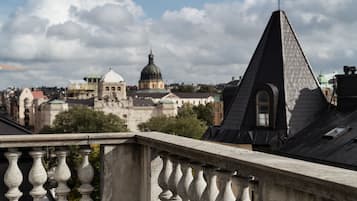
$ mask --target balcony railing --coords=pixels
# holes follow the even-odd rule
[[[9,188],[4,190],[4,197],[11,201],[16,201],[27,195],[37,201],[42,201],[48,192],[43,186],[49,178],[57,182],[55,189],[50,189],[56,200],[66,201],[71,190],[67,184],[72,172],[66,161],[69,154],[68,146],[77,145],[83,145],[79,152],[83,156],[80,166],[75,168],[81,185],[77,189],[82,196],[81,201],[91,201],[90,195],[94,189],[91,183],[94,176],[93,168],[88,159],[92,149],[84,145],[101,144],[101,153],[100,188],[102,201],[155,201],[159,200],[166,201],[170,200],[195,201],[340,201],[357,201],[357,172],[349,170],[328,166],[246,150],[234,147],[154,132],[147,133],[114,133],[33,135],[0,136],[0,147],[8,162],[5,166],[5,171],[1,173],[4,183]],[[44,165],[44,156],[48,147],[55,147],[56,151],[57,165],[53,168]],[[30,171],[25,171],[22,167],[22,155],[31,155]],[[27,176],[31,189],[26,193],[23,182]]]

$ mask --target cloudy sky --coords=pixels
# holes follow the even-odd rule
[[[80,79],[87,75],[101,75],[111,67],[125,78],[127,83],[136,84],[140,76],[141,69],[146,65],[148,52],[152,47],[155,57],[155,62],[160,67],[166,82],[205,83],[213,84],[229,81],[231,77],[243,74],[246,67],[272,11],[277,10],[277,0],[118,0],[2,0],[0,8],[0,64],[16,66],[17,70],[0,70],[0,89],[9,86],[28,87],[43,86],[66,86],[69,80]],[[340,70],[342,65],[356,65],[357,41],[356,29],[357,25],[357,1],[349,0],[282,0],[282,7],[286,12],[297,34],[315,73],[329,73]]]

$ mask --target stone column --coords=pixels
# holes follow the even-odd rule
[[[204,173],[205,177],[207,180],[207,185],[203,193],[202,197],[200,201],[215,201],[219,193],[217,185],[217,176],[216,172],[217,168],[207,165],[208,166],[204,166]]]
[[[33,185],[33,189],[30,191],[30,195],[32,196],[34,201],[41,201],[45,196],[47,192],[43,187],[47,180],[47,173],[43,165],[42,160],[45,153],[45,152],[39,149],[35,149],[37,150],[32,151],[28,154],[33,158],[33,164],[31,169],[29,173],[29,182]]]
[[[162,188],[162,192],[160,193],[159,198],[162,201],[167,201],[172,195],[173,194],[169,191],[169,187],[168,184],[170,175],[172,171],[172,165],[168,157],[167,153],[160,153],[160,157],[162,158],[163,163],[163,167],[161,172],[160,173],[158,182],[160,187]]]
[[[233,178],[236,180],[240,187],[240,191],[239,196],[237,199],[237,201],[251,201],[250,189],[249,184],[250,178],[248,177],[234,176]]]
[[[217,171],[219,178],[221,178],[223,182],[219,193],[217,198],[216,201],[234,201],[236,200],[232,190],[232,183],[231,178],[234,172],[225,170],[220,170],[218,171]]]
[[[5,173],[4,180],[4,182],[9,189],[8,191],[5,195],[9,200],[10,201],[18,201],[19,199],[23,194],[19,189],[19,187],[23,181],[23,177],[20,169],[19,168],[17,163],[19,158],[22,154],[15,149],[9,149],[9,151],[5,153],[5,157],[6,157],[9,163],[9,165]]]
[[[201,164],[197,163],[191,163],[194,173],[194,178],[189,188],[189,193],[190,201],[200,201],[201,198],[204,190],[206,186],[206,183],[203,176],[203,170]]]
[[[71,175],[70,169],[69,168],[66,162],[66,158],[69,152],[68,151],[60,150],[61,151],[56,151],[57,161],[58,159],[58,164],[55,171],[55,179],[58,184],[58,185],[55,191],[56,192],[56,196],[58,201],[67,201],[67,196],[70,191],[71,191],[67,185],[67,181],[70,179]]]
[[[189,201],[189,189],[190,185],[192,182],[193,181],[192,168],[191,168],[187,159],[182,159],[181,162],[181,167],[183,174],[180,181],[179,180],[178,189],[178,193],[183,201]]]
[[[89,156],[91,152],[91,150],[89,147],[80,150],[80,154],[82,155],[82,162],[78,168],[78,177],[81,183],[81,185],[78,189],[78,190],[82,196],[80,200],[81,201],[92,201],[91,197],[90,196],[92,192],[94,189],[92,185],[91,184],[92,181],[94,176],[94,170],[92,166],[89,161]]]
[[[172,197],[168,200],[173,201],[181,201],[181,199],[179,195],[178,194],[178,184],[182,176],[181,167],[180,162],[179,164],[178,156],[171,156],[169,157],[172,162],[173,166],[173,170],[171,176],[170,174],[169,183],[169,188],[172,193]]]

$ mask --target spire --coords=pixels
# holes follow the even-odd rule
[[[282,1],[278,0],[278,10],[282,9],[281,8],[281,2]]]
[[[150,49],[150,54],[148,56],[149,60],[149,64],[154,64],[154,56],[152,52],[152,49]]]
[[[290,137],[305,128],[313,119],[327,104],[326,100],[323,95],[319,87],[318,83],[304,54],[301,47],[284,11],[274,11],[271,17],[245,73],[235,98],[233,99],[221,128],[229,133],[230,130],[237,130],[241,132],[241,139],[243,136],[243,131],[255,126],[255,104],[256,91],[260,89],[267,84],[276,86],[278,90],[277,96],[279,100],[277,107],[277,114],[279,121],[276,128],[283,129],[287,129],[287,133]]]

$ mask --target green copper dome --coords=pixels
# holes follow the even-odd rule
[[[328,84],[328,78],[325,76],[321,74],[318,76],[318,82],[321,84]]]
[[[154,64],[154,56],[151,51],[150,54],[148,56],[149,61],[147,65],[145,66],[141,72],[141,77],[140,79],[141,81],[146,80],[162,80],[162,77],[160,69]]]

